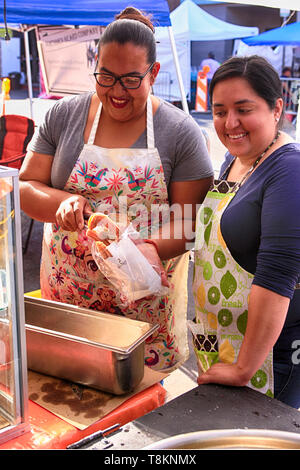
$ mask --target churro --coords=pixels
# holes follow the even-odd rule
[[[87,231],[87,236],[91,238],[96,241],[101,241],[107,245],[109,245],[111,241],[119,240],[120,235],[120,231],[116,223],[112,221],[110,217],[105,214],[101,213],[93,213],[89,218],[87,225],[88,226]]]

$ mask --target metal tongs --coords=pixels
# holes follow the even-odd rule
[[[88,222],[90,215],[86,214],[82,214],[84,215],[84,229],[87,230],[88,228]]]
[[[84,446],[100,439],[104,437],[106,434],[116,430],[121,427],[119,423],[109,427],[104,430],[100,430],[93,433],[88,436],[87,436],[80,440],[71,444],[66,447],[68,450],[71,449],[78,449]],[[109,445],[104,448],[110,447],[112,445]]]

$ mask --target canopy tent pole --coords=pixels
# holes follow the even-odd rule
[[[26,28],[24,31],[24,43],[25,49],[26,63],[27,81],[29,98],[30,106],[30,116],[33,120],[33,102],[32,81],[31,69],[30,60],[30,56],[29,39],[28,34],[29,32]]]
[[[185,92],[181,73],[178,56],[174,37],[172,27],[168,26],[168,31],[173,55],[175,66],[178,82],[180,90],[183,109],[187,114],[189,114],[189,110],[188,106]]]

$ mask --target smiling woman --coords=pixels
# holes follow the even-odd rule
[[[41,288],[43,297],[97,310],[103,310],[156,324],[160,327],[147,343],[145,351],[145,364],[156,369],[169,371],[180,365],[188,356],[186,319],[187,301],[188,245],[189,237],[182,229],[180,237],[175,236],[175,224],[185,227],[183,218],[169,219],[166,230],[162,223],[153,223],[151,216],[155,209],[170,208],[174,204],[183,209],[185,204],[189,205],[190,227],[194,222],[197,205],[201,203],[212,181],[213,172],[203,135],[193,118],[175,107],[151,94],[151,89],[161,66],[156,60],[156,45],[153,26],[148,16],[133,8],[127,8],[106,29],[100,40],[95,75],[95,92],[59,100],[51,109],[31,142],[20,176],[21,201],[23,210],[32,217],[45,222],[41,268]],[[84,219],[95,212],[103,212],[102,206],[116,223],[125,215],[140,234],[138,248],[158,273],[167,289],[166,295],[143,298],[125,308],[119,291],[101,274],[93,260],[86,232]]]
[[[103,110],[106,114],[107,119],[111,119],[110,125],[118,126],[118,134],[125,127],[119,124],[126,122],[130,123],[131,127],[125,131],[128,139],[128,130],[132,129],[132,138],[138,127],[143,128],[145,123],[144,118],[145,108],[149,91],[154,82],[159,70],[159,64],[156,62],[148,65],[144,47],[140,46],[134,46],[132,42],[128,42],[124,44],[120,44],[114,41],[100,46],[100,51],[97,69],[95,76],[97,83],[96,88],[97,94],[103,106]],[[124,141],[125,146],[129,145]],[[108,141],[106,145],[111,145]]]
[[[282,112],[282,99],[278,98],[273,109],[270,109],[268,103],[256,93],[245,79],[239,77],[235,77],[216,84],[214,90],[213,116],[214,120],[214,125],[219,138],[231,154],[237,157],[235,164],[231,168],[230,178],[236,182],[248,166],[250,168],[256,160],[269,146],[277,134],[276,125]],[[264,154],[263,158],[267,158],[267,153]],[[230,87],[231,93],[227,95]]]
[[[219,138],[228,150],[218,179],[202,204],[210,214],[209,220],[204,221],[204,227],[200,216],[197,226],[196,245],[209,225],[209,235],[195,254],[195,270],[194,287],[196,307],[196,320],[201,326],[202,338],[196,345],[196,353],[199,360],[199,384],[212,382],[238,386],[246,385],[295,407],[300,408],[300,365],[293,360],[294,344],[300,337],[300,289],[298,291],[300,270],[300,145],[279,129],[283,114],[281,82],[275,70],[265,59],[257,56],[244,57],[233,57],[219,67],[212,79],[210,93],[212,104],[214,125]],[[210,265],[209,282],[202,267]],[[218,294],[217,302],[210,296],[213,288]],[[216,320],[214,325],[208,321],[207,311]],[[208,347],[214,337],[213,350]],[[201,303],[198,294],[201,286]],[[223,261],[220,266],[220,251]]]
[[[213,94],[213,115],[215,128],[220,139],[232,155],[239,157],[231,169],[235,181],[239,174],[233,174],[234,169],[243,164],[242,172],[247,166],[251,166],[253,162],[271,143],[277,133],[277,129],[283,121],[283,106],[281,82],[277,74],[272,73],[274,69],[263,58],[257,57],[245,64],[234,58],[215,75],[212,81],[210,89],[211,99]],[[266,72],[262,73],[262,67],[266,68]]]

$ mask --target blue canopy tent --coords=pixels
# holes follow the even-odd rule
[[[140,9],[152,14],[158,26],[170,26],[169,10],[167,0],[108,0],[64,0],[61,4],[56,0],[6,0],[6,19],[7,23],[15,24],[40,25],[60,25],[64,24],[73,25],[108,25],[120,11],[129,5]],[[3,18],[3,0],[0,7],[0,17]]]
[[[263,45],[276,46],[281,45],[285,46],[290,45],[300,47],[300,22],[296,22],[287,25],[264,32],[254,37],[243,38],[243,42],[250,46],[253,45]]]

